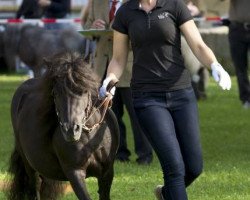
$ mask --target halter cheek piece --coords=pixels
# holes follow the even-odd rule
[[[87,106],[85,110],[85,115],[82,121],[82,128],[85,132],[89,133],[94,129],[100,125],[103,121],[108,108],[110,108],[112,104],[112,95],[110,94],[103,99],[98,106],[96,106],[97,100],[91,107],[91,101],[92,103],[91,96],[91,95],[88,91],[88,102]],[[100,120],[92,125],[93,126],[87,125],[87,123],[90,119],[98,110],[100,111],[101,115],[101,116]],[[58,108],[57,110],[54,94],[53,90],[52,93],[52,94],[54,101],[56,113],[58,120],[59,124],[62,126],[64,126],[64,124],[62,123],[60,118]],[[102,113],[101,110],[102,106],[103,108]]]
[[[103,99],[98,106],[95,106],[96,102],[95,102],[93,106],[89,109],[88,108],[89,107],[90,107],[91,98],[91,94],[89,94],[89,100],[88,107],[87,108],[86,108],[88,112],[86,114],[83,120],[83,122],[82,126],[83,130],[89,133],[103,122],[105,115],[109,107],[110,108],[112,104],[112,98],[113,98],[112,94],[110,94]],[[90,127],[87,124],[87,123],[90,119],[98,110],[99,110],[101,114],[101,118],[100,118],[99,122],[97,122]],[[103,108],[102,113],[101,110],[102,106]]]

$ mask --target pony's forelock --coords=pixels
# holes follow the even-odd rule
[[[76,53],[68,52],[60,53],[50,58],[45,59],[45,63],[47,66],[47,71],[45,75],[46,78],[51,80],[51,81],[56,82],[65,88],[69,89],[73,92],[81,93],[87,90],[92,90],[92,92],[97,90],[98,83],[95,75],[88,65],[85,62],[83,58],[80,54]]]

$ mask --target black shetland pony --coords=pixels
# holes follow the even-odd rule
[[[99,193],[99,200],[110,200],[110,191],[114,173],[113,170],[113,164],[119,141],[119,131],[116,119],[111,110],[107,109],[108,100],[99,101],[97,97],[97,81],[94,77],[92,72],[84,63],[83,59],[78,55],[70,53],[64,53],[56,56],[51,59],[46,61],[47,71],[41,78],[31,79],[25,82],[17,89],[12,100],[11,110],[13,127],[15,135],[15,146],[10,161],[10,172],[13,176],[13,181],[11,181],[10,190],[7,196],[9,200],[25,200],[23,199],[52,200],[56,199],[60,196],[61,188],[59,183],[62,181],[69,181],[78,199],[83,200],[91,200],[86,188],[84,179],[92,175],[98,179]]]

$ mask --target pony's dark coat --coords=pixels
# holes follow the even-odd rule
[[[78,56],[70,54],[58,54],[60,55],[47,62],[48,68],[45,74],[41,78],[31,79],[22,84],[17,90],[14,95],[11,108],[12,122],[15,135],[15,145],[10,164],[10,171],[14,177],[8,199],[13,200],[22,200],[26,197],[31,199],[37,197],[37,193],[40,192],[40,198],[49,200],[56,199],[60,188],[55,184],[55,180],[60,181],[69,180],[79,200],[89,200],[90,198],[87,192],[84,179],[90,176],[97,177],[98,181],[100,199],[105,200],[110,199],[110,189],[113,177],[113,164],[119,141],[119,131],[114,114],[109,109],[102,124],[91,132],[82,131],[79,141],[67,142],[62,133],[63,128],[60,123],[60,112],[63,110],[58,110],[59,114],[56,113],[56,95],[62,91],[70,91],[72,98],[79,98],[80,101],[84,101],[86,94],[91,94],[91,100],[96,102],[97,94],[97,82],[91,70],[85,66],[83,60]],[[89,120],[89,124],[94,124],[101,116],[100,111],[94,113],[93,117]],[[83,114],[86,108],[80,108]],[[55,192],[48,192],[52,189],[56,188]],[[59,94],[59,98],[62,95],[68,94]],[[65,103],[65,107],[69,106]]]

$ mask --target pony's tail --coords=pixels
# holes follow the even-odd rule
[[[30,187],[28,174],[27,173],[25,169],[24,163],[20,154],[16,148],[16,146],[11,155],[9,168],[8,172],[11,174],[12,178],[7,184],[6,187],[6,195],[8,200],[23,200],[30,197],[34,197],[34,190]],[[41,183],[40,194],[42,199],[47,200],[55,200],[57,199],[63,194],[64,188],[61,182],[57,181],[51,180],[41,177],[42,181]]]
[[[28,180],[28,175],[25,170],[24,164],[20,154],[15,147],[11,155],[9,168],[8,172],[10,173],[13,178],[7,183],[8,185],[7,195],[7,199],[10,200],[22,200],[25,198],[25,194],[30,190],[29,187]]]

